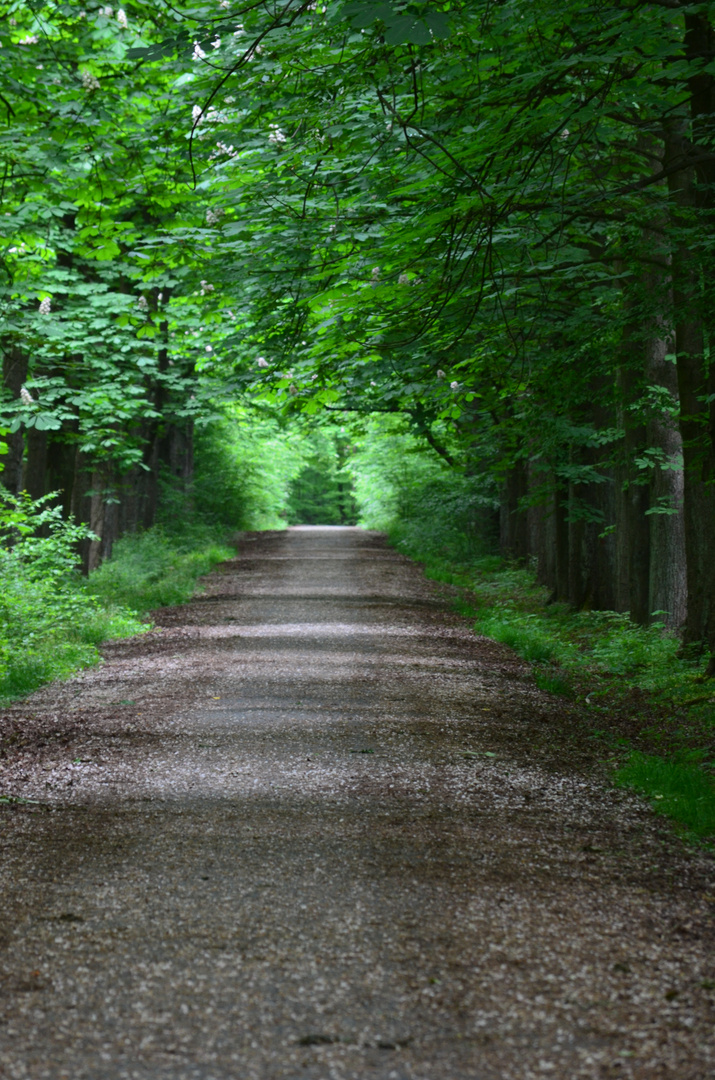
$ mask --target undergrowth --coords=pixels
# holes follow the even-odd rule
[[[703,755],[696,753],[696,758],[674,759],[668,760],[656,755],[647,755],[634,750],[627,758],[614,777],[616,784],[634,789],[649,798],[655,811],[666,815],[677,821],[696,837],[707,838],[715,834],[715,795],[712,779],[700,766]]]
[[[399,529],[391,534],[392,543],[424,565],[428,578],[462,587],[456,607],[471,622],[476,632],[504,644],[532,665],[535,684],[540,690],[567,699],[582,710],[584,735],[605,744],[616,767],[615,782],[645,795],[657,811],[680,823],[691,837],[715,837],[715,685],[703,682],[705,658],[683,655],[678,638],[658,623],[645,627],[633,624],[626,614],[598,611],[575,611],[565,604],[548,604],[547,591],[537,583],[533,571],[492,556],[460,561],[425,552]]]
[[[197,579],[211,570],[214,565],[236,555],[234,550],[216,542],[210,528],[200,526],[177,534],[170,534],[164,529],[157,527],[142,533],[126,535],[115,543],[112,558],[104,563],[91,575],[87,587],[89,593],[106,604],[120,604],[142,616],[154,608],[179,604],[189,599],[194,593]]]
[[[90,535],[86,527],[62,520],[60,508],[49,505],[52,495],[33,503],[26,495],[16,498],[6,493],[0,494],[0,610],[0,702],[24,697],[46,682],[67,676],[100,660],[99,644],[108,640],[135,635],[151,628],[145,617],[152,608],[184,602],[194,593],[197,578],[235,552],[215,542],[212,530],[206,525],[177,528],[173,535],[160,528],[125,537],[116,544],[113,558],[105,563],[86,581],[78,571],[78,544]]]
[[[16,498],[4,492],[0,497],[0,533],[4,542],[0,547],[0,701],[22,697],[50,679],[66,677],[79,668],[96,663],[99,658],[98,645],[107,638],[126,636],[142,631],[143,627],[137,615],[111,600],[103,604],[88,593],[77,569],[77,544],[89,534],[86,528],[62,520],[59,508],[48,506],[50,497],[34,503],[26,495]]]

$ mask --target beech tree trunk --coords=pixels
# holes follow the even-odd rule
[[[617,566],[616,609],[626,611],[633,621],[643,625],[649,621],[650,563],[650,487],[648,473],[636,466],[636,459],[645,452],[647,441],[646,423],[641,417],[633,418],[630,408],[641,395],[643,387],[643,336],[638,327],[629,324],[626,328],[621,349],[625,353],[617,378],[621,401],[620,408],[620,424],[624,430],[623,447],[623,462],[617,470],[618,489],[617,496],[616,532]]]
[[[507,474],[502,486],[500,505],[500,549],[503,557],[525,561],[529,553],[529,543],[527,513],[520,505],[520,501],[528,495],[528,469],[526,461],[518,459]]]
[[[89,526],[95,538],[90,540],[87,552],[86,572],[90,573],[100,565],[102,555],[105,520],[107,474],[105,468],[95,468],[91,473],[90,514]]]
[[[22,489],[22,481],[24,442],[22,430],[9,433],[4,439],[8,446],[8,452],[2,460],[2,472],[0,472],[0,481],[12,494],[17,495]],[[28,363],[27,354],[14,344],[2,344],[3,360],[3,383],[14,399],[19,398],[21,389],[27,377]]]
[[[673,630],[684,624],[687,613],[686,557],[683,507],[684,481],[682,462],[682,440],[677,422],[669,412],[664,411],[648,420],[648,445],[661,451],[665,463],[655,468],[651,477],[650,492],[651,509],[667,509],[668,513],[656,512],[649,515],[650,533],[649,613]],[[667,388],[674,405],[677,405],[677,376],[675,366],[667,357],[672,351],[672,342],[663,339],[652,341],[647,364],[648,378],[654,384]]]
[[[24,471],[23,486],[34,501],[47,494],[48,439],[48,432],[31,427],[27,432],[27,457]]]
[[[715,558],[713,554],[715,526],[715,378],[706,357],[704,317],[700,285],[708,269],[697,248],[693,220],[703,225],[703,211],[712,211],[714,203],[715,164],[703,155],[697,170],[689,165],[693,145],[702,133],[707,142],[715,110],[715,79],[699,64],[710,61],[715,50],[715,36],[705,13],[685,14],[685,52],[696,73],[689,81],[691,134],[685,121],[673,121],[666,126],[664,163],[668,169],[672,229],[675,236],[672,265],[677,370],[684,469],[683,480],[684,534],[687,571],[687,615],[684,628],[685,644],[704,643],[711,653],[710,674],[715,673]]]

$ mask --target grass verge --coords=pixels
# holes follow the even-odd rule
[[[461,588],[454,606],[472,622],[475,632],[507,645],[533,666],[535,686],[564,700],[579,713],[579,738],[591,740],[615,767],[615,783],[645,795],[656,811],[676,822],[693,838],[715,838],[715,682],[703,682],[705,658],[681,655],[679,639],[658,624],[640,628],[624,613],[574,610],[564,604],[548,604],[547,591],[536,582],[534,572],[492,556],[461,562],[422,553],[396,532],[390,540],[407,555],[424,564],[426,576]]]
[[[707,838],[715,835],[715,792],[711,777],[705,774],[697,761],[668,760],[656,755],[647,755],[636,751],[629,754],[623,764],[616,772],[614,778],[617,785],[630,788],[646,796],[656,812],[664,814],[683,825],[688,832],[700,838]]]
[[[235,555],[233,549],[217,543],[210,529],[198,528],[173,536],[156,527],[141,534],[129,535],[116,543],[114,556],[84,581],[73,568],[71,560],[58,567],[51,554],[41,565],[19,559],[14,552],[4,552],[0,558],[0,703],[23,698],[47,682],[68,677],[76,671],[97,664],[101,658],[99,647],[103,641],[133,636],[152,628],[146,617],[152,608],[183,603],[194,594],[197,580],[219,562]]]
[[[115,543],[112,559],[107,561],[91,575],[87,587],[89,593],[107,605],[120,604],[141,616],[155,608],[180,604],[191,598],[195,591],[197,579],[210,571],[215,564],[236,556],[233,549],[218,543],[210,530],[201,528],[174,535],[156,527],[143,533],[127,535]]]

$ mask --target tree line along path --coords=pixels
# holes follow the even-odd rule
[[[473,635],[442,593],[378,534],[354,528],[306,528],[244,536],[237,557],[211,573],[203,596],[158,614],[156,632],[107,645],[104,666],[42,689],[4,712],[0,932],[0,1077],[14,1080],[493,1080],[631,1078],[635,1080],[705,1080],[713,1075],[712,862],[685,846],[634,797],[611,788],[590,749],[565,753],[553,731],[553,699],[535,688],[526,666],[504,647]]]

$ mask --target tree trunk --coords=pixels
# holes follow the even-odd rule
[[[89,526],[95,537],[89,541],[87,555],[86,572],[90,573],[100,565],[102,552],[106,502],[106,487],[107,477],[105,468],[95,468],[91,475],[90,512]]]
[[[614,607],[618,610],[627,611],[634,622],[643,625],[649,623],[650,563],[650,487],[648,474],[636,465],[636,459],[644,454],[647,442],[647,428],[642,416],[632,417],[631,406],[643,395],[644,345],[642,328],[630,323],[625,329],[622,345],[623,360],[618,370],[617,381],[620,397],[620,425],[623,429],[623,460],[617,471],[618,485],[616,522],[617,576]]]
[[[22,489],[22,479],[24,444],[22,429],[10,433],[5,437],[8,447],[8,452],[2,460],[2,472],[0,472],[0,481],[12,494],[17,495]],[[3,383],[14,399],[19,398],[21,389],[27,377],[28,358],[24,350],[15,345],[3,344]]]
[[[522,459],[518,459],[507,474],[502,486],[500,505],[500,552],[506,558],[524,560],[528,557],[529,551],[528,543],[529,539],[527,515],[525,509],[520,508],[520,501],[528,495],[528,474],[527,463]]]
[[[688,81],[690,93],[690,125],[683,119],[666,121],[664,163],[669,172],[668,185],[671,198],[671,233],[674,237],[672,267],[676,357],[684,470],[683,477],[684,533],[687,570],[687,613],[684,632],[684,644],[707,644],[711,658],[707,674],[715,674],[715,559],[713,555],[715,528],[715,368],[706,357],[702,282],[712,277],[709,255],[702,242],[715,206],[715,161],[710,151],[712,127],[715,110],[715,80],[710,70],[715,47],[715,37],[706,12],[685,13],[685,57],[693,72]],[[699,158],[697,168],[689,165],[694,150]]]
[[[673,168],[668,180],[673,206],[673,230],[676,235],[672,264],[676,356],[684,471],[683,476],[684,537],[687,572],[687,613],[683,636],[685,644],[705,643],[715,653],[715,559],[712,554],[715,535],[715,448],[712,435],[712,407],[706,399],[715,392],[715,381],[709,370],[705,355],[705,335],[700,297],[700,285],[703,265],[694,244],[690,223],[699,203],[695,172],[690,167],[674,168],[687,160],[687,144],[682,128],[672,125],[667,129],[665,163]]]
[[[27,430],[27,458],[24,471],[23,486],[34,501],[47,494],[48,437],[47,431],[38,430],[34,427]]]
[[[648,445],[662,452],[665,467],[657,466],[652,475],[650,487],[651,510],[664,509],[666,513],[653,512],[649,515],[650,537],[649,613],[672,629],[678,628],[685,622],[687,611],[686,561],[683,507],[684,483],[682,464],[682,440],[677,422],[666,410],[648,419]],[[647,363],[648,380],[655,385],[665,387],[670,393],[673,403],[677,404],[677,376],[674,364],[665,357],[671,352],[672,342],[653,339]]]

